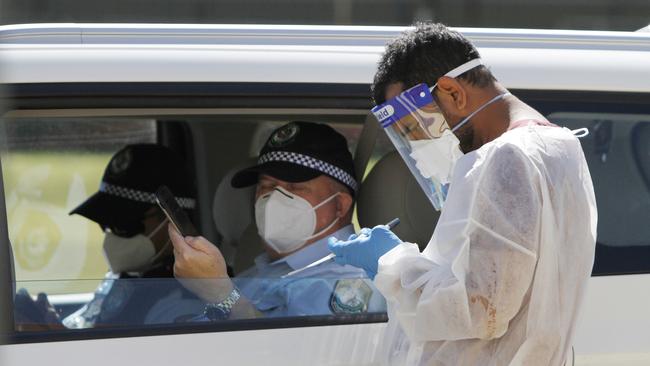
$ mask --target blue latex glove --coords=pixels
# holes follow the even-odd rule
[[[364,228],[357,234],[351,235],[347,241],[340,241],[333,237],[328,238],[328,246],[331,252],[336,254],[335,262],[342,265],[348,264],[365,270],[369,278],[374,279],[378,269],[378,262],[379,258],[402,242],[386,225],[380,225],[370,229]]]

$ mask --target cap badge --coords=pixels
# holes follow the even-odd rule
[[[114,157],[110,164],[110,172],[115,175],[118,175],[122,173],[127,170],[130,165],[132,161],[132,155],[130,150],[125,150]]]
[[[343,279],[337,281],[330,298],[330,309],[336,314],[349,314],[366,312],[368,308],[369,300],[373,292],[369,285],[362,279]]]
[[[290,123],[282,127],[274,133],[269,140],[268,145],[275,148],[285,146],[291,143],[299,131],[299,126],[294,123]]]

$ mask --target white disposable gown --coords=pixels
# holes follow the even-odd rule
[[[578,314],[592,268],[596,237],[597,211],[591,177],[578,139],[566,128],[530,125],[511,130],[460,159],[455,167],[446,203],[431,240],[421,254],[415,244],[403,243],[381,257],[375,283],[389,303],[389,322],[380,357],[389,364],[432,365],[562,365],[569,354]]]

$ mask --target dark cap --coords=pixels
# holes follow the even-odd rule
[[[343,136],[328,125],[308,122],[291,122],[273,131],[261,151],[256,165],[242,170],[236,173],[231,180],[231,185],[236,188],[246,187],[257,183],[259,174],[265,174],[284,181],[293,182],[302,182],[310,180],[324,174],[338,181],[348,187],[354,193],[357,187],[352,157],[348,149],[346,140]]]
[[[111,159],[106,168],[98,191],[69,213],[79,214],[105,227],[115,227],[127,230],[140,227],[146,211],[156,204],[154,192],[162,185],[168,186],[173,193],[181,207],[189,210],[195,207],[194,191],[189,179],[189,175],[183,162],[173,151],[166,147],[154,144],[137,144],[126,146],[115,154]]]

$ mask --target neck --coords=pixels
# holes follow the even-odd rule
[[[497,138],[509,130],[514,123],[521,120],[534,119],[545,121],[545,117],[534,109],[513,95],[508,95],[501,100],[488,107],[482,111],[473,118],[474,136],[473,144],[475,149]],[[507,89],[496,83],[494,86],[486,89],[481,89],[477,93],[477,99],[479,103],[473,107],[478,108],[495,96],[507,92]]]
[[[488,106],[472,118],[472,126],[474,130],[473,149],[477,149],[483,145],[497,138],[507,131],[511,123],[512,110],[519,103],[524,104],[515,97],[511,95],[506,95],[501,99]],[[473,110],[480,108],[494,98],[509,91],[497,83],[492,87],[478,90],[476,96],[477,103],[472,106]]]

